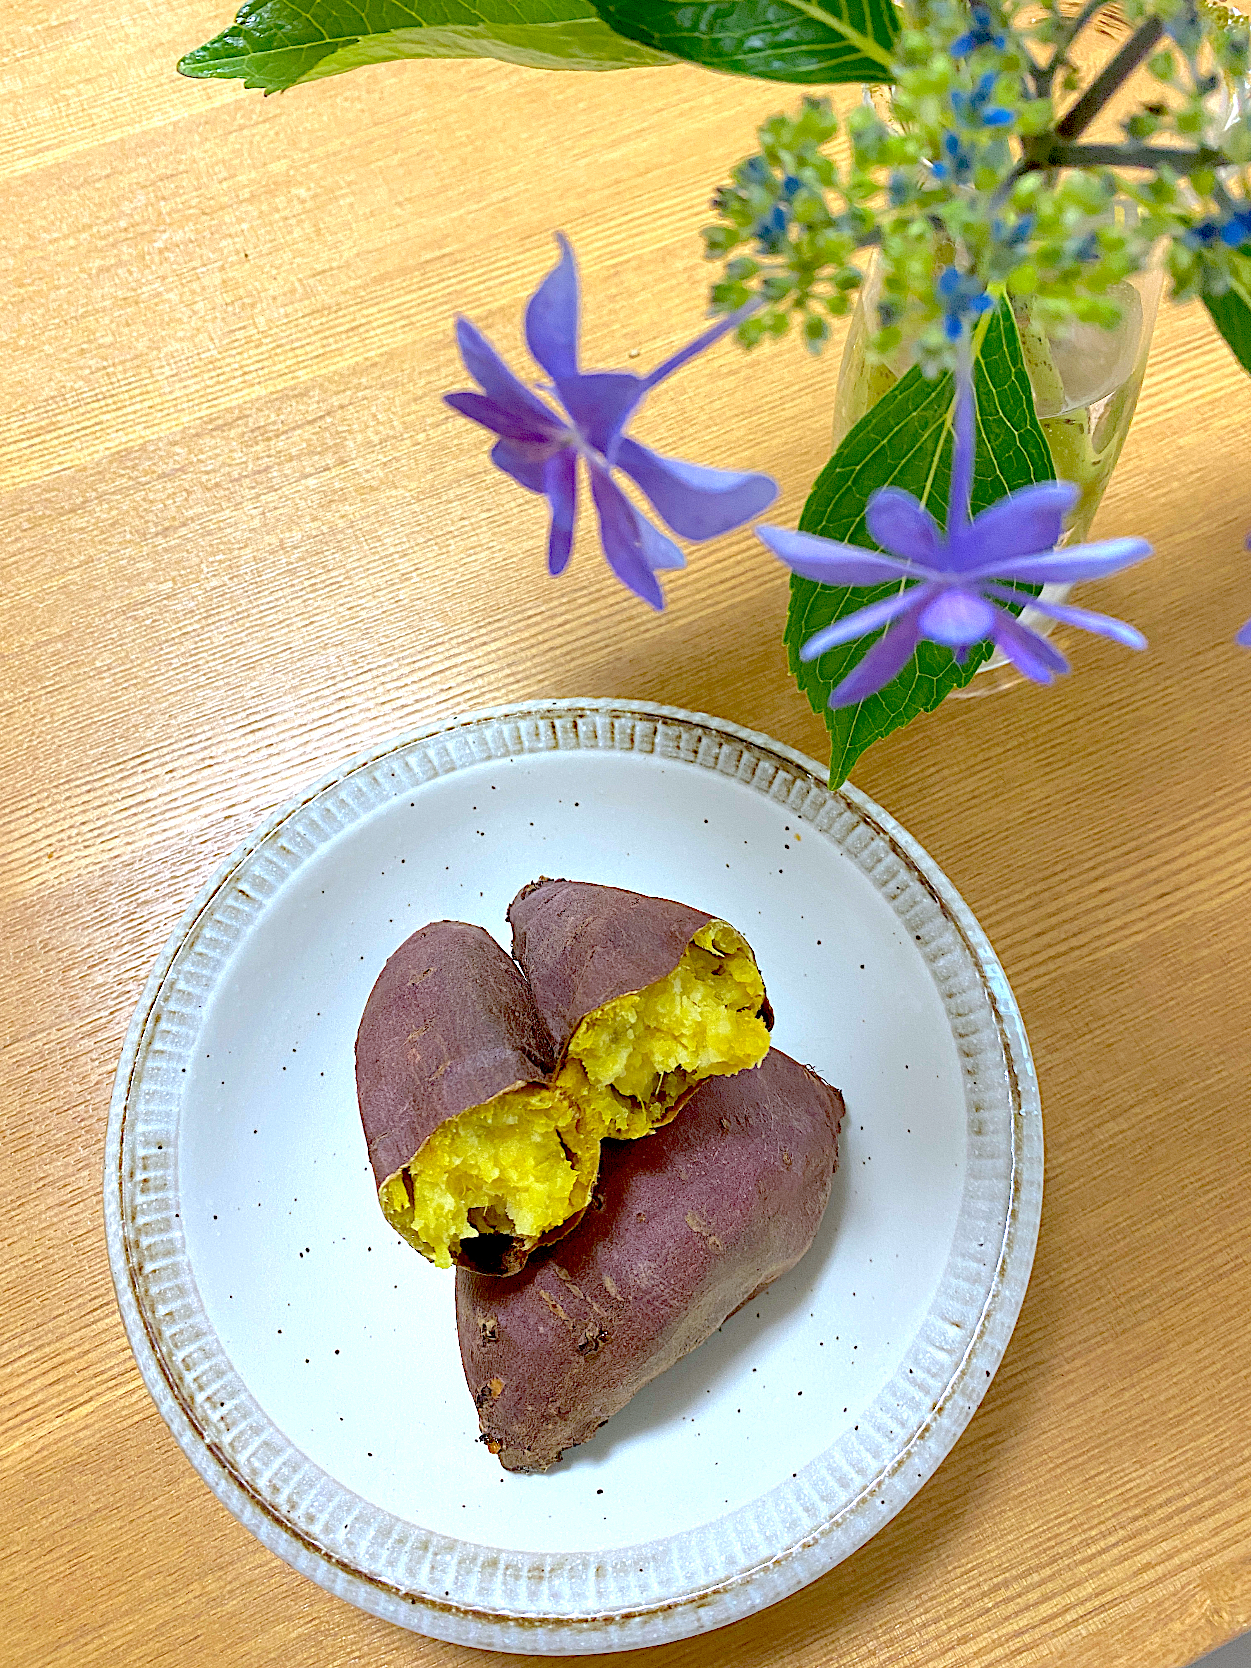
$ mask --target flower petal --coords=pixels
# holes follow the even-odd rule
[[[828,704],[835,708],[856,704],[883,688],[897,676],[915,651],[919,637],[915,617],[910,614],[904,616],[879,639],[863,658],[831,693]]]
[[[657,610],[663,609],[664,601],[660,586],[646,557],[639,528],[639,520],[631,504],[603,467],[591,464],[591,481],[593,498],[598,513],[602,545],[609,565],[623,584]]]
[[[942,533],[930,512],[911,494],[900,488],[888,486],[875,491],[869,499],[866,512],[866,526],[871,537],[882,548],[906,559],[937,566],[942,544]]]
[[[548,561],[549,573],[554,576],[562,573],[570,558],[577,511],[577,454],[571,448],[562,448],[549,456],[544,469],[543,488],[551,507],[552,517],[549,535]]]
[[[1027,605],[1047,617],[1114,640],[1134,649],[1146,649],[1147,639],[1135,627],[1117,619],[1100,613],[1040,598],[1028,600]],[[988,583],[984,589],[997,596],[1013,597],[1008,588]]]
[[[1055,676],[1068,671],[1068,663],[1062,654],[1052,645],[1005,610],[997,610],[992,629],[992,636],[996,645],[1023,674],[1039,683],[1050,684]]]
[[[673,570],[686,568],[686,558],[677,544],[635,509],[635,517],[644,557],[653,571]]]
[[[545,466],[551,454],[551,447],[547,442],[539,445],[500,439],[490,452],[491,462],[525,488],[538,494],[544,491]]]
[[[556,240],[562,252],[558,263],[542,282],[528,303],[525,318],[526,341],[532,356],[553,379],[572,378],[578,376],[579,284],[576,261],[569,243],[562,233],[556,233]]]
[[[967,648],[991,635],[995,615],[999,612],[994,605],[974,591],[952,586],[934,588],[934,593],[918,613],[918,627],[921,635],[937,643],[954,648]]]
[[[754,528],[758,537],[779,559],[800,576],[821,583],[833,585],[874,585],[901,578],[935,578],[933,571],[891,556],[815,535],[765,524]]]
[[[532,414],[514,412],[484,395],[471,391],[443,395],[443,400],[449,407],[500,436],[516,441],[547,444],[550,440],[550,429],[540,429]]]
[[[604,455],[609,453],[625,425],[645,396],[646,386],[641,378],[629,372],[594,372],[583,375],[555,378],[556,388],[561,400],[577,428],[593,448]]]
[[[467,319],[459,318],[456,323],[457,340],[466,368],[493,402],[518,416],[527,415],[533,419],[539,431],[554,436],[566,427],[556,414],[518,379],[489,342]]]
[[[1152,547],[1142,539],[1125,537],[1046,552],[1039,555],[1017,557],[967,570],[964,576],[971,580],[992,579],[1010,580],[1025,583],[1065,583],[1102,578],[1141,560],[1151,553]]]
[[[816,633],[801,646],[799,657],[802,662],[809,662],[818,658],[828,650],[867,635],[883,626],[923,601],[919,593],[922,588],[910,587],[891,596],[869,605],[832,623]]]
[[[737,472],[701,466],[662,455],[632,439],[623,438],[618,441],[611,461],[633,478],[664,522],[681,537],[699,541],[716,537],[763,513],[779,494],[777,484],[765,473]]]
[[[1240,629],[1236,635],[1235,641],[1241,646],[1251,648],[1251,620],[1248,620]]]
[[[1077,501],[1080,490],[1070,482],[1058,481],[1037,483],[1010,494],[984,509],[952,543],[954,564],[962,573],[975,567],[982,572],[1011,558],[1035,555],[1052,550],[1062,535],[1064,520]]]

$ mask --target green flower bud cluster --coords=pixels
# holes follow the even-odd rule
[[[1152,176],[1125,179],[1125,194],[1138,205],[1145,235],[1167,241],[1166,263],[1174,299],[1187,300],[1201,295],[1220,296],[1234,283],[1251,287],[1251,30],[1246,18],[1218,5],[1189,6],[1175,0],[1169,8],[1168,39],[1147,66],[1164,93],[1123,125],[1128,136],[1171,140],[1175,146],[1220,154],[1180,170],[1163,165]]]
[[[877,354],[896,354],[905,342],[928,373],[951,367],[961,329],[1004,289],[1023,300],[1044,327],[1072,319],[1112,326],[1120,320],[1114,288],[1147,266],[1161,243],[1177,298],[1220,293],[1234,282],[1250,289],[1251,212],[1251,34],[1244,19],[1204,0],[1125,0],[1135,33],[1105,74],[1083,92],[1072,58],[1073,41],[1101,8],[1095,0],[1076,16],[1051,0],[1026,12],[1013,0],[905,0],[892,89],[876,89],[846,122],[852,159],[841,169],[826,151],[837,125],[828,101],[807,98],[798,117],[775,116],[759,130],[760,150],[739,165],[713,202],[720,221],[703,232],[708,258],[727,258],[724,279],[712,289],[714,311],[730,311],[757,295],[764,305],[739,331],[746,345],[784,332],[796,317],[809,346],[819,350],[829,332],[827,315],[844,312],[861,276],[854,258],[875,246],[881,253]],[[1120,121],[1121,141],[1090,145],[1081,138],[1091,118],[1144,59],[1160,91]]]
[[[739,340],[751,348],[765,337],[784,335],[797,320],[806,345],[818,352],[829,334],[828,317],[845,314],[862,275],[850,259],[872,231],[873,215],[864,205],[876,194],[877,185],[870,176],[844,176],[823,148],[836,135],[837,123],[828,100],[807,97],[797,117],[774,116],[757,131],[761,149],[733,170],[732,183],[716,192],[712,205],[721,217],[719,223],[703,230],[706,256],[726,260],[724,278],[712,290],[713,310],[730,313],[756,294],[765,304],[738,328]]]

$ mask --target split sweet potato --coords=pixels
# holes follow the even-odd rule
[[[561,879],[543,879],[523,889],[509,907],[514,957],[524,971],[551,1036],[557,1066],[555,1079],[612,1138],[634,1138],[668,1122],[705,1078],[751,1068],[767,1054],[773,1017],[754,956],[744,937],[728,923],[680,903],[616,888]]]
[[[381,1204],[388,1221],[417,1249],[440,1266],[459,1265],[498,1275],[517,1271],[535,1246],[572,1229],[585,1209],[598,1166],[599,1140],[582,1134],[580,1109],[562,1089],[551,1084],[551,1040],[519,967],[483,928],[446,920],[430,924],[411,936],[387,962],[368,999],[355,1044],[359,1107]]]

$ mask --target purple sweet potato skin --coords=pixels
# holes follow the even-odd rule
[[[774,1049],[756,1069],[702,1083],[678,1119],[653,1135],[628,1143],[605,1142],[596,1195],[579,1231],[536,1258],[513,1280],[487,1280],[461,1268],[456,1277],[457,1322],[464,1372],[479,1412],[482,1437],[508,1471],[546,1471],[567,1448],[585,1441],[644,1385],[703,1342],[731,1313],[796,1263],[811,1243],[828,1200],[836,1163],[842,1096],[814,1073]]]
[[[484,928],[460,922],[444,921],[427,925],[404,942],[387,962],[368,998],[356,1039],[356,1075],[359,1106],[370,1158],[378,1186],[410,1160],[440,1124],[514,1086],[545,1083],[552,1066],[549,1037],[524,978],[515,963]]]
[[[561,1058],[580,1020],[608,1002],[649,985],[673,971],[697,931],[715,917],[678,902],[593,883],[544,878],[521,889],[509,907],[513,954],[529,980],[538,1007],[552,1035],[556,1056]],[[771,1026],[773,1014],[766,1002],[762,1015]]]

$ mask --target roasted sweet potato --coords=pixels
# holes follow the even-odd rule
[[[632,1139],[668,1122],[704,1078],[754,1067],[767,1053],[773,1017],[750,945],[731,925],[680,903],[615,888],[566,880],[543,879],[521,890],[508,909],[514,955],[529,980],[539,1010],[550,1031],[557,1060],[556,1082],[602,1123],[604,1135]]]
[[[591,1208],[576,1233],[536,1255],[514,1280],[490,1280],[462,1269],[456,1276],[457,1325],[466,1380],[479,1412],[482,1439],[508,1471],[545,1471],[570,1447],[585,1441],[648,1382],[703,1342],[726,1318],[799,1260],[814,1237],[828,1198],[836,1163],[842,1096],[811,1071],[774,1049],[757,1069],[704,1082],[675,1121],[647,1140],[605,1144]]]
[[[516,1272],[536,1245],[572,1229],[586,1206],[598,1166],[599,1138],[583,1135],[580,1109],[551,1081],[551,1043],[523,975],[505,951],[480,927],[448,921],[430,924],[409,938],[389,960],[371,991],[356,1038],[356,1072],[359,1107],[384,1215],[409,1242],[441,1267],[452,1263],[494,1274]]]

